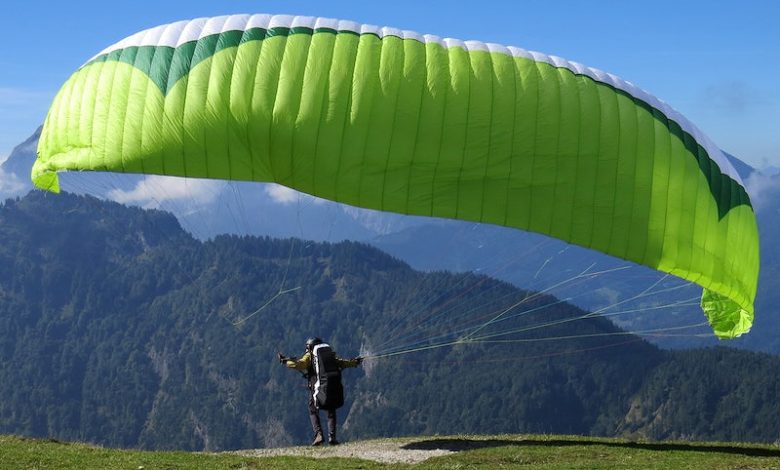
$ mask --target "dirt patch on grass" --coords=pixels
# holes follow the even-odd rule
[[[440,448],[436,446],[421,446],[415,445],[421,439],[399,439],[381,439],[343,443],[337,446],[328,446],[314,447],[306,446],[279,448],[244,450],[232,452],[239,455],[253,457],[294,456],[317,458],[330,458],[337,457],[370,460],[382,463],[406,463],[411,464],[421,462],[433,457],[448,455],[458,450],[447,448]]]

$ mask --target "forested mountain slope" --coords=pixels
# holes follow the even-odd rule
[[[421,273],[372,247],[348,242],[335,244],[224,235],[204,243],[183,232],[173,216],[83,197],[32,193],[19,200],[7,200],[0,210],[0,432],[89,441],[112,446],[217,450],[302,443],[309,437],[305,390],[298,375],[276,363],[275,352],[298,353],[306,336],[322,335],[344,356],[369,355],[362,369],[344,371],[348,400],[341,412],[345,438],[419,434],[530,432],[775,441],[780,411],[769,397],[778,396],[780,358],[721,349],[666,353],[600,318],[580,319],[586,312],[546,296],[536,296],[499,281],[469,274]],[[374,359],[369,356],[454,341],[458,344]],[[508,343],[473,340],[486,337]]]

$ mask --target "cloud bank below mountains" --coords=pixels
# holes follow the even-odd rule
[[[264,190],[265,192],[273,202],[283,205],[290,205],[305,200],[317,205],[325,204],[326,200],[306,194],[278,184],[270,183],[265,186]]]
[[[775,207],[780,199],[780,175],[769,175],[756,171],[751,174],[745,181],[746,188],[756,212],[760,212],[771,207]]]
[[[223,181],[152,175],[151,175],[143,178],[131,190],[113,189],[108,191],[105,197],[118,203],[138,205],[147,208],[159,209],[163,205],[168,202],[184,201],[195,206],[202,206],[214,203],[227,183]]]
[[[0,168],[0,199],[4,200],[10,198],[22,195],[24,193],[29,189],[27,184],[14,174],[7,172]]]

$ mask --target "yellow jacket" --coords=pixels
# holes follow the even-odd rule
[[[308,371],[311,366],[311,353],[307,351],[300,359],[287,359],[284,364],[289,368],[305,372]],[[356,367],[361,363],[358,359],[343,359],[337,356],[336,359],[338,365],[340,369]]]

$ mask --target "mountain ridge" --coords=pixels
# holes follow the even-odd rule
[[[162,449],[216,450],[282,446],[310,439],[301,379],[275,362],[275,352],[295,353],[307,335],[323,336],[344,356],[368,355],[363,369],[345,371],[347,402],[340,415],[345,439],[415,434],[505,432],[538,432],[666,438],[774,441],[780,412],[767,397],[780,389],[780,359],[763,354],[714,349],[690,352],[667,352],[624,332],[603,318],[584,319],[588,313],[544,295],[531,298],[532,293],[480,275],[414,271],[405,263],[362,242],[321,243],[230,235],[202,241],[186,233],[172,215],[68,194],[55,196],[37,192],[3,203],[0,214],[0,432],[94,442],[110,446]],[[522,310],[506,314],[492,326],[485,322],[517,302],[526,302]],[[482,335],[511,342],[458,341],[479,329]]]

